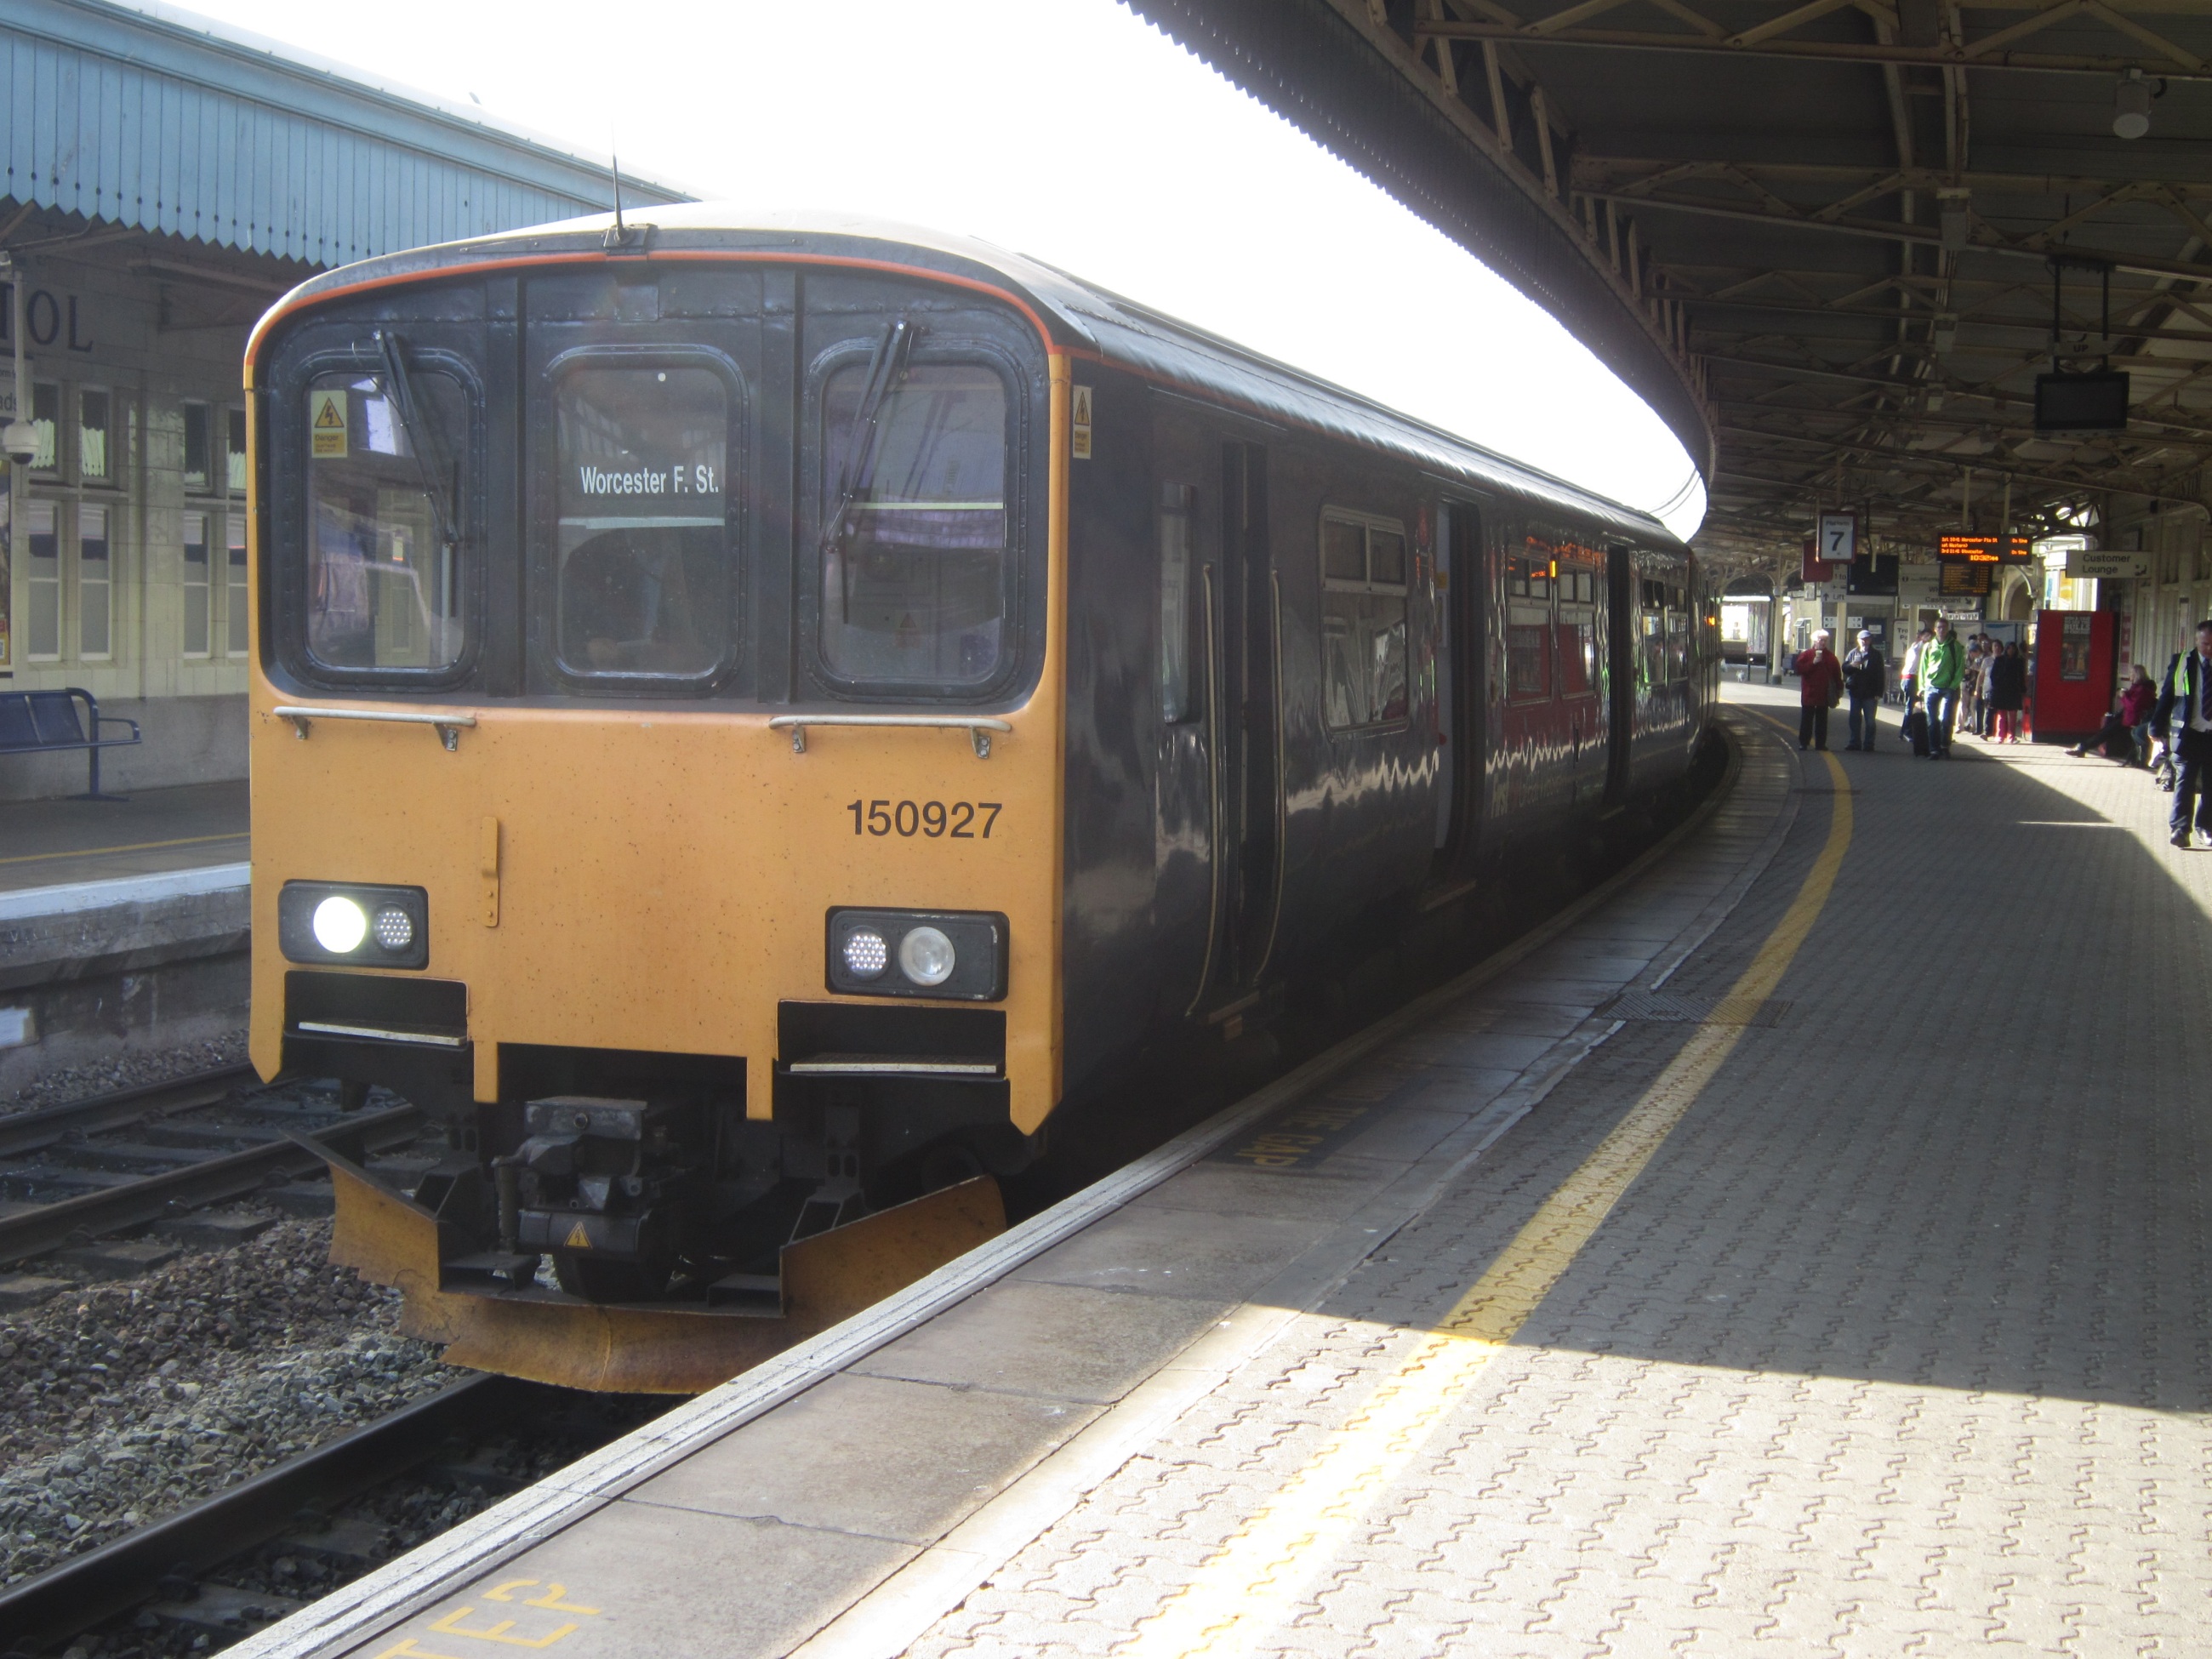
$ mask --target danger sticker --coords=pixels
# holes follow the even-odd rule
[[[343,390],[310,392],[310,420],[311,455],[314,458],[344,458],[349,453],[347,416],[349,398]]]
[[[1072,429],[1072,454],[1074,459],[1087,459],[1091,458],[1092,425],[1092,388],[1079,384],[1073,388]]]

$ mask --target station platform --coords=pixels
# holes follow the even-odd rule
[[[983,1249],[230,1650],[245,1659],[459,1659],[525,1647],[572,1659],[886,1655],[2202,1653],[2212,1587],[2212,1182],[2204,1092],[2212,990],[2212,858],[2165,846],[2163,796],[2139,773],[2029,746],[1917,764],[1889,731],[1878,753],[1798,754],[1788,691],[1729,687],[1738,766],[1707,817],[1533,940]]]
[[[137,791],[119,800],[51,799],[11,803],[0,811],[0,1099],[51,1070],[111,1060],[128,1049],[167,1048],[227,1036],[245,1024],[247,993],[249,854],[247,784],[240,781]]]
[[[249,816],[247,783],[241,780],[133,792],[114,801],[59,799],[9,803],[0,815],[0,891],[54,886],[240,862],[247,857]]]

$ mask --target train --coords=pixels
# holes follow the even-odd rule
[[[1071,1113],[1106,1112],[1133,1056],[1257,1042],[1360,941],[1467,905],[1525,856],[1682,785],[1712,719],[1718,619],[1691,550],[1656,520],[1020,255],[910,227],[686,204],[370,258],[307,281],[261,319],[248,343],[253,1061],[260,1074],[337,1079],[350,1105],[386,1089],[443,1127],[443,1156],[404,1188],[333,1152],[334,1258],[403,1291],[403,1328],[445,1344],[449,1362],[585,1388],[694,1392],[930,1271],[1006,1225],[1000,1182],[1034,1165]]]

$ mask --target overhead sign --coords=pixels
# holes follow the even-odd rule
[[[2150,558],[2148,553],[2119,550],[2069,551],[2065,569],[2069,579],[2124,580],[2148,579],[2150,573]]]
[[[1850,564],[1856,556],[1856,516],[1847,513],[1821,514],[1819,522],[1817,558],[1828,564]]]
[[[1939,596],[1938,583],[1940,567],[1934,564],[1901,565],[1899,573],[1898,598],[1900,608],[1934,605]]]
[[[1978,564],[2026,564],[2033,558],[2033,544],[2029,538],[1981,535],[1945,535],[1939,538],[1938,559]]]
[[[1944,562],[1941,568],[1940,593],[1945,598],[1963,597],[1985,597],[1990,591],[1991,563]]]
[[[1834,567],[1827,561],[1820,556],[1820,538],[1817,535],[1805,538],[1801,552],[1801,580],[1806,584],[1816,586],[1831,580]]]

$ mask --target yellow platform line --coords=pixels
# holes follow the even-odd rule
[[[62,859],[90,858],[105,855],[248,839],[250,832],[243,830],[228,834],[204,836],[130,844],[3,857],[0,857],[0,866]]]
[[[1427,1337],[1381,1384],[1359,1411],[1185,1587],[1144,1623],[1119,1652],[1149,1659],[1236,1653],[1270,1623],[1279,1623],[1387,1485],[1418,1453],[1442,1418],[1535,1310],[1741,1040],[1747,1019],[1773,994],[1825,906],[1851,838],[1852,807],[1840,763],[1823,753],[1837,789],[1826,842],[1788,910],[1715,1011],[1723,1023],[1700,1024],[1658,1078],[1582,1164],[1557,1188]]]

